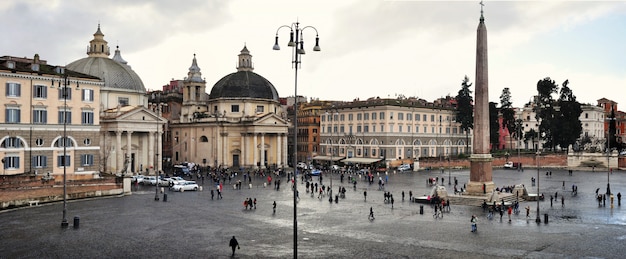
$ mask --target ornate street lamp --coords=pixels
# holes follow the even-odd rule
[[[63,123],[63,138],[62,142],[63,148],[63,154],[62,158],[63,164],[63,216],[61,224],[61,228],[67,228],[69,224],[67,218],[67,165],[68,167],[67,146],[69,142],[67,138],[67,123],[68,119],[71,119],[71,112],[68,114],[67,98],[71,98],[71,88],[67,88],[70,82],[67,74],[65,70],[63,70],[63,88],[61,88],[61,83],[59,80],[59,85],[60,95],[63,99],[64,103],[64,108],[62,121]],[[76,87],[78,90],[79,86],[78,81],[75,82],[77,83]]]
[[[293,164],[294,170],[293,181],[294,203],[294,258],[297,258],[297,185],[296,183],[297,179],[296,175],[297,171],[297,145],[298,137],[297,139],[298,125],[297,119],[298,99],[297,91],[298,79],[298,70],[301,63],[300,56],[305,54],[303,37],[302,32],[306,29],[310,28],[316,31],[316,43],[312,51],[320,51],[319,40],[317,29],[311,26],[306,26],[301,29],[298,21],[289,25],[285,25],[279,26],[276,32],[275,43],[272,50],[280,50],[278,42],[278,32],[283,28],[290,28],[290,41],[288,42],[288,46],[293,48],[292,57],[292,66],[295,70],[294,89],[294,123]]]

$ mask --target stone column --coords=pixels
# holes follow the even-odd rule
[[[281,134],[277,134],[276,137],[276,155],[277,153],[276,160],[276,164],[277,166],[281,166],[282,164],[282,143],[281,145],[282,136]]]
[[[163,154],[162,149],[162,135],[159,127],[156,134],[157,134],[156,150],[155,151],[157,155],[156,156],[157,161],[155,162],[157,171],[161,171],[162,169],[162,163],[163,159],[162,158]]]
[[[287,138],[287,134],[284,134],[282,135],[283,141],[282,140],[283,146],[283,160],[282,158],[284,164],[288,165],[288,149],[287,147],[288,143]],[[293,165],[294,167],[297,165]]]
[[[252,147],[253,155],[253,167],[258,169],[257,164],[258,161],[257,156],[257,133],[254,133],[253,144],[253,149]]]
[[[113,172],[115,174],[119,172],[122,166],[121,164],[122,158],[121,137],[122,133],[123,132],[118,130],[117,132],[116,130],[116,144],[115,163],[116,166]]]
[[[261,148],[260,153],[261,161],[260,159],[261,165],[261,169],[266,168],[265,161],[265,133],[261,133]]]
[[[487,31],[484,22],[484,18],[481,10],[481,15],[477,33],[476,66],[475,99],[474,115],[473,144],[472,143],[473,152],[470,158],[471,163],[470,170],[470,179],[467,188],[467,192],[471,195],[485,195],[491,193],[495,186],[492,180],[492,157],[489,151],[489,141],[490,137],[489,126],[489,106],[488,83],[488,58]]]
[[[122,169],[127,171],[125,172],[129,172],[131,171],[130,168],[132,166],[130,162],[131,152],[132,154],[132,145],[131,136],[133,132],[134,131],[127,131],[127,141],[126,147],[127,145],[126,152],[124,158],[124,163],[128,158],[129,160],[128,164],[126,168],[124,168]]]
[[[241,150],[240,155],[241,153],[240,162],[240,167],[245,167],[246,165],[246,153],[245,137],[245,133],[243,133],[241,134],[240,147]]]
[[[154,136],[152,133],[153,132],[147,132],[146,136],[148,139],[148,156],[147,160],[148,162],[146,166],[146,168],[153,166],[153,170],[156,169],[154,162],[155,153],[155,149]]]

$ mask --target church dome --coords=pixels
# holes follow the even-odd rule
[[[232,73],[219,80],[213,87],[209,95],[209,99],[228,98],[251,98],[268,99],[278,101],[279,96],[274,86],[265,78],[251,71],[237,71],[239,72]]]
[[[108,57],[110,53],[106,42],[103,38],[104,34],[103,35],[99,24],[97,31],[94,35],[94,39],[91,41],[87,51],[88,57],[77,60],[65,66],[71,70],[101,78],[105,83],[105,87],[110,88],[129,90],[134,92],[145,93],[146,90],[142,81],[138,76],[121,56],[119,49],[116,49],[113,59]]]
[[[253,72],[252,73],[253,68],[250,55],[248,49],[244,45],[244,47],[239,55],[239,65],[237,68],[238,71],[225,76],[218,81],[213,87],[209,95],[209,99],[229,98],[241,98],[264,99],[279,101],[279,96],[277,90],[267,79]]]

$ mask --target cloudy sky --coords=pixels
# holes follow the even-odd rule
[[[479,1],[431,1],[327,0],[296,1],[216,0],[116,0],[102,1],[80,0],[3,0],[0,4],[0,14],[5,22],[0,41],[0,55],[31,57],[36,53],[53,65],[64,65],[86,56],[86,49],[99,23],[112,52],[118,44],[122,55],[139,75],[148,89],[160,89],[172,79],[183,79],[187,74],[194,52],[207,83],[207,91],[223,76],[236,71],[237,56],[245,44],[253,56],[254,70],[274,84],[281,96],[294,96],[294,74],[291,50],[288,46],[289,29],[279,30],[281,51],[272,51],[277,27],[298,22],[303,26],[314,26],[319,33],[322,52],[313,52],[315,29],[304,29],[306,55],[302,56],[302,66],[298,74],[298,94],[311,98],[349,101],[374,97],[416,96],[430,101],[448,95],[456,96],[465,75],[474,83],[476,34],[480,11]],[[569,78],[570,87],[580,102],[595,104],[597,99],[604,97],[617,101],[621,110],[626,110],[626,1],[485,1],[484,12],[489,40],[489,100],[498,102],[503,88],[510,87],[515,106],[522,106],[535,94],[537,81],[549,76],[559,84]]]

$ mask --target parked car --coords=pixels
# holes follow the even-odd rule
[[[303,162],[299,162],[297,165],[298,168],[303,169],[308,169],[308,165],[307,164]]]
[[[399,166],[398,169],[400,171],[407,171],[411,170],[411,168],[409,164],[403,164]]]
[[[156,184],[156,177],[154,176],[144,176],[144,177],[141,182],[139,182],[140,184],[145,185],[152,185]]]
[[[514,163],[511,161],[509,161],[504,164],[504,168],[509,169],[515,168],[514,167]]]
[[[175,191],[197,191],[199,188],[195,181],[183,181],[185,182],[181,182],[170,187],[170,190]]]
[[[332,165],[331,168],[333,170],[338,170],[341,168],[337,165]]]
[[[178,176],[173,176],[175,177],[171,177],[167,178],[168,182],[168,185],[171,186],[187,181],[183,178]]]
[[[144,179],[144,175],[133,175],[131,181],[132,183],[136,183],[140,184],[143,180]]]

